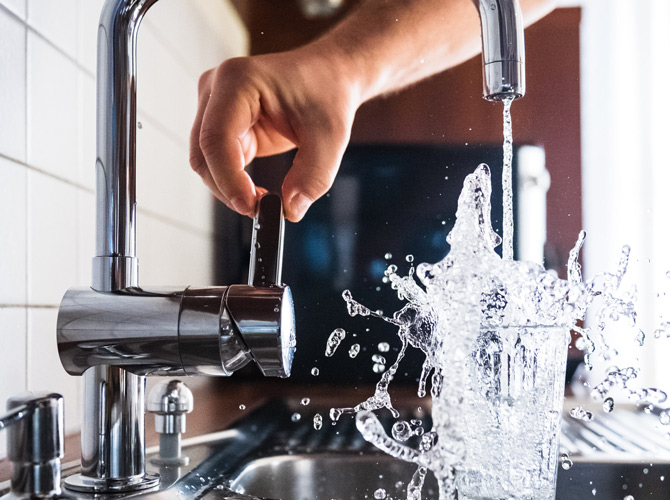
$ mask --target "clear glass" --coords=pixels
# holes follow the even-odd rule
[[[561,327],[509,327],[481,330],[473,351],[468,358],[463,420],[465,424],[465,459],[456,472],[456,483],[460,500],[495,500],[512,498],[516,500],[553,500],[555,496],[559,435],[562,411],[569,332]]]

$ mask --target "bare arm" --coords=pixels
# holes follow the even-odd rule
[[[297,146],[298,152],[282,187],[287,219],[299,221],[312,203],[326,192],[332,184],[348,141],[355,113],[362,103],[376,96],[399,89],[469,59],[482,49],[479,19],[472,0],[365,0],[352,14],[315,42],[289,52],[228,60],[202,76],[199,85],[199,107],[191,136],[191,165],[217,197],[231,208],[243,214],[252,214],[260,188],[255,186],[244,169],[254,157],[280,153]],[[537,20],[553,8],[555,0],[520,0],[526,24]]]

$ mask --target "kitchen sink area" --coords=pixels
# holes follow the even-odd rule
[[[183,454],[190,458],[187,466],[156,466],[151,460],[158,454],[156,449],[148,449],[147,466],[148,472],[161,472],[160,490],[133,493],[132,496],[179,498],[303,500],[358,500],[375,497],[375,492],[383,488],[386,498],[403,499],[416,466],[383,454],[364,440],[356,429],[354,417],[345,415],[334,426],[327,416],[330,408],[313,403],[306,407],[298,403],[268,402],[226,430],[183,440]],[[566,415],[563,424],[560,453],[569,455],[572,466],[559,462],[556,500],[569,500],[591,498],[622,499],[629,495],[636,499],[670,499],[670,444],[655,415],[620,407],[609,414],[598,412],[591,421],[576,420]],[[422,499],[438,499],[437,482],[429,472],[424,485]],[[401,418],[420,419],[427,430],[431,427],[431,418],[425,413],[419,414],[415,411],[401,411]],[[382,411],[378,416],[388,430],[394,421],[389,412]],[[323,427],[315,430],[312,418],[317,412],[324,416]],[[76,468],[65,469],[64,476],[77,472]],[[411,439],[408,444],[417,445]]]

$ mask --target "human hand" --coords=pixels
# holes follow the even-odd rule
[[[257,197],[266,190],[255,185],[244,168],[256,157],[277,154],[298,147],[293,165],[284,179],[282,190],[286,218],[295,222],[299,221],[313,202],[326,193],[332,184],[348,142],[355,112],[360,102],[357,84],[339,69],[335,60],[308,47],[283,53],[231,59],[202,75],[199,84],[199,101],[190,141],[190,164],[216,197],[232,209],[244,215],[253,215]]]

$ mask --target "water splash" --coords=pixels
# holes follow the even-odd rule
[[[459,200],[455,226],[446,238],[451,247],[448,255],[436,264],[421,263],[406,276],[400,276],[395,265],[387,267],[385,278],[405,305],[390,317],[374,312],[354,299],[348,290],[342,293],[350,315],[376,316],[398,327],[401,348],[395,361],[380,379],[372,396],[353,408],[332,408],[330,417],[335,421],[344,413],[356,413],[357,425],[364,438],[392,455],[432,471],[438,481],[441,500],[456,498],[456,486],[464,490],[485,483],[499,489],[501,481],[510,487],[506,494],[518,499],[535,498],[534,491],[554,481],[558,456],[550,449],[558,443],[554,438],[547,449],[531,450],[527,456],[517,450],[483,448],[471,439],[473,423],[470,418],[474,396],[483,393],[499,421],[484,415],[476,417],[518,440],[540,439],[527,429],[554,428],[558,434],[562,396],[558,391],[548,392],[548,380],[561,379],[560,365],[565,358],[569,330],[574,329],[582,336],[579,343],[589,367],[594,359],[610,359],[614,352],[607,344],[604,333],[608,324],[615,322],[635,322],[635,293],[620,286],[628,264],[630,249],[624,246],[617,269],[584,282],[579,261],[579,253],[586,236],[582,231],[569,257],[567,281],[537,264],[500,258],[494,250],[502,241],[490,226],[490,170],[482,164],[466,180]],[[416,450],[399,443],[387,435],[372,411],[385,408],[398,418],[387,389],[409,345],[426,353],[418,390],[419,397],[425,396],[429,379],[433,408],[432,438]],[[665,399],[665,393],[653,388],[641,389],[628,385],[637,375],[635,368],[614,368],[604,381],[592,391],[595,398],[603,402],[612,387],[626,388],[631,398],[651,403]],[[478,477],[474,474],[457,474],[469,459],[487,456],[494,473],[489,477]],[[578,327],[577,323],[596,302],[595,327]],[[500,474],[504,463],[519,464],[515,479]],[[502,378],[496,370],[504,369],[503,356],[516,368]],[[515,486],[524,477],[534,477],[542,483],[525,484],[523,492]],[[536,415],[538,403],[555,409],[543,417]],[[542,469],[535,475],[529,473],[540,461]],[[507,421],[512,414],[522,419],[512,424]],[[408,498],[416,498],[416,491],[408,489]],[[544,460],[531,453],[540,453]],[[473,379],[480,385],[472,387]]]

